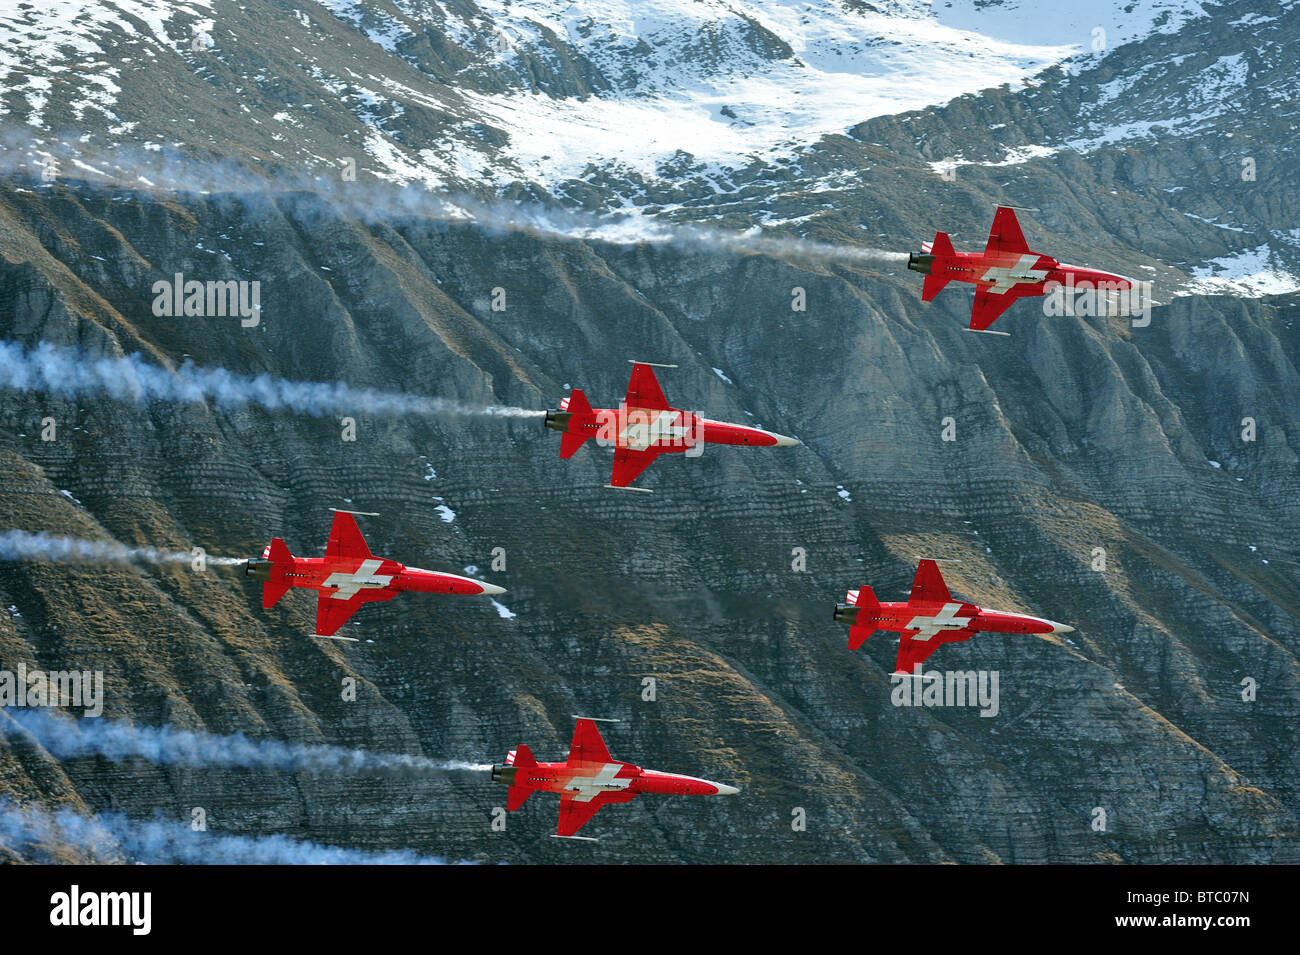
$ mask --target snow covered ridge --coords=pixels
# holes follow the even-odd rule
[[[1072,55],[1093,56],[1098,28],[1107,50],[1157,30],[1169,30],[1204,12],[1200,4],[1178,0],[1073,2],[1012,0],[894,0],[869,5],[833,0],[584,0],[484,0],[470,8],[423,0],[306,0],[296,9],[215,5],[211,0],[47,0],[0,0],[0,121],[57,133],[46,109],[53,91],[72,98],[72,120],[116,142],[139,146],[192,145],[200,133],[192,118],[146,113],[119,117],[135,89],[152,88],[164,62],[206,82],[212,65],[238,85],[220,90],[254,124],[281,128],[261,150],[284,162],[332,163],[338,154],[311,142],[322,104],[340,105],[354,129],[332,129],[366,154],[365,167],[388,180],[446,187],[473,181],[500,185],[523,179],[547,189],[601,169],[648,180],[672,178],[688,156],[693,171],[727,188],[727,170],[791,155],[829,133],[840,133],[869,118],[938,104],[965,93],[1019,81]],[[315,89],[261,115],[244,101],[267,81],[235,34],[265,36],[276,26],[277,43]],[[440,116],[447,134],[421,142],[396,118],[421,109]],[[432,40],[456,48],[454,77],[419,59]],[[504,143],[486,141],[482,127],[503,135]],[[355,37],[351,48],[338,40],[339,27]]]
[[[1228,294],[1243,297],[1259,297],[1300,291],[1300,276],[1286,268],[1269,242],[1254,248],[1210,260],[1207,266],[1193,270],[1191,283],[1177,294]],[[1300,249],[1300,228],[1287,232],[1273,233],[1275,242],[1289,245],[1294,249]]]
[[[491,67],[510,71],[531,55],[549,63],[576,56],[592,66],[608,87],[589,96],[564,96],[542,87],[469,95],[476,110],[511,137],[503,152],[530,179],[550,187],[586,175],[594,165],[651,180],[669,175],[662,167],[685,153],[724,189],[727,170],[755,160],[768,161],[871,118],[941,103],[960,95],[1020,80],[1089,47],[1095,23],[1109,24],[1113,38],[1136,39],[1148,32],[1161,11],[1181,11],[1196,4],[1156,2],[1150,15],[1126,15],[1122,0],[1057,5],[1075,11],[1072,27],[1028,39],[1016,2],[997,5],[997,17],[985,16],[972,0],[960,0],[935,12],[925,0],[895,0],[877,9],[827,0],[792,4],[778,0],[753,0],[742,5],[722,0],[593,0],[579,4],[542,0],[481,0],[482,16],[462,17],[437,9],[437,28]],[[358,0],[319,0],[393,51],[400,51],[402,30],[429,23],[431,4],[422,0],[394,0],[406,23]],[[1182,15],[1162,18],[1164,23],[1182,23]]]
[[[121,61],[117,55],[122,41],[143,39],[158,50],[174,53],[195,34],[212,30],[210,0],[165,3],[160,0],[40,0],[39,4],[22,0],[0,0],[0,72],[4,97],[0,102],[0,115],[14,111],[13,99],[25,98],[27,124],[42,128],[49,95],[55,83],[81,84],[78,119],[89,109],[116,121],[113,108],[121,91],[118,81],[123,70],[148,69],[148,62]],[[167,23],[183,13],[192,24],[191,30],[168,32]],[[144,55],[155,58],[160,54],[150,47]]]

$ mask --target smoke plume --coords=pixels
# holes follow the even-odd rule
[[[375,752],[331,746],[250,739],[242,733],[219,735],[170,727],[139,726],[100,718],[65,719],[40,709],[8,708],[0,711],[0,736],[28,735],[59,760],[95,754],[116,763],[135,757],[163,766],[271,769],[285,772],[403,774],[456,771],[490,771],[492,765],[453,760],[436,760],[409,754]]]
[[[271,411],[287,410],[318,417],[361,412],[379,415],[480,415],[517,418],[541,417],[546,412],[506,406],[484,405],[419,395],[354,388],[342,382],[306,382],[283,379],[266,374],[249,376],[214,367],[198,367],[188,360],[175,370],[145,361],[138,353],[118,358],[92,358],[75,349],[43,342],[30,349],[17,342],[0,341],[0,387],[20,391],[37,391],[69,398],[84,395],[105,395],[118,400],[139,403],[162,401],[201,403],[211,402],[222,410],[253,404]]]
[[[139,562],[156,564],[187,563],[195,558],[191,551],[171,551],[148,547],[128,547],[115,541],[91,540],[12,530],[0,532],[0,560],[34,560],[65,563],[134,563]],[[242,558],[205,556],[204,560],[211,565],[233,566],[243,562]]]
[[[251,836],[227,835],[194,830],[188,825],[159,818],[149,821],[135,821],[118,812],[87,816],[66,808],[52,811],[40,806],[22,806],[0,799],[0,845],[25,859],[44,863],[66,861],[58,849],[82,851],[98,863],[196,864],[374,865],[379,864],[410,865],[446,864],[444,859],[421,855],[410,850],[373,852],[316,844],[277,834]]]
[[[432,191],[424,186],[341,180],[335,169],[327,173],[251,170],[224,157],[195,158],[175,150],[145,151],[130,147],[90,148],[74,136],[38,149],[29,149],[26,136],[13,137],[9,157],[0,157],[0,174],[36,179],[48,161],[75,170],[93,187],[162,195],[189,194],[200,198],[227,197],[292,204],[307,196],[334,206],[342,215],[370,222],[412,217],[571,241],[592,241],[627,246],[646,245],[735,254],[751,253],[867,265],[906,262],[907,253],[847,244],[834,244],[762,231],[757,227],[742,232],[647,216],[637,211],[602,216],[550,206]]]

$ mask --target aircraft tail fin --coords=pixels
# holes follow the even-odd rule
[[[864,586],[856,590],[849,590],[846,596],[846,602],[851,606],[855,606],[859,608],[874,608],[880,605],[871,587]]]
[[[277,537],[272,539],[269,545],[264,549],[263,558],[269,560],[274,564],[289,563],[293,561],[293,557],[289,549],[283,539]]]
[[[850,630],[848,648],[852,650],[858,650],[877,629],[864,619],[871,616],[880,605],[871,587],[864,586],[855,591],[849,591],[846,599],[847,603],[858,608],[858,622]]]
[[[277,570],[282,572],[293,564],[293,556],[282,538],[273,539],[263,552],[263,559],[270,561],[272,565],[271,574],[276,575]],[[293,585],[280,577],[264,581],[262,596],[262,608],[268,609],[274,606]]]
[[[589,423],[595,419],[595,414],[582,389],[573,389],[569,397],[561,401],[561,410],[568,412],[572,417],[570,422]],[[566,431],[562,434],[561,459],[567,459],[573,456],[594,433],[588,429],[580,433]]]
[[[937,258],[955,257],[956,253],[955,249],[947,233],[941,231],[936,233],[936,236],[928,251]]]
[[[589,416],[595,414],[583,390],[574,388],[569,396],[561,401],[561,409],[577,416]]]
[[[521,768],[531,768],[536,767],[538,763],[527,745],[521,745],[509,752],[506,759],[506,764]]]

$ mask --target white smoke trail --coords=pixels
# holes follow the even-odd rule
[[[491,765],[452,760],[442,761],[408,754],[375,752],[324,745],[301,744],[251,739],[242,734],[218,735],[170,727],[139,726],[91,717],[73,720],[56,717],[42,709],[8,708],[0,711],[0,735],[15,736],[27,733],[59,760],[95,754],[115,762],[137,757],[164,766],[276,769],[287,772],[405,774],[454,771],[491,771]]]
[[[115,541],[90,540],[14,530],[0,532],[0,560],[34,560],[67,563],[130,563],[141,562],[158,564],[187,563],[195,559],[191,551],[171,551],[148,547],[128,547]],[[221,566],[234,566],[244,562],[243,558],[204,556],[206,563]]]
[[[506,406],[484,405],[424,396],[354,388],[343,383],[304,382],[276,378],[266,374],[247,376],[220,368],[201,368],[187,361],[174,371],[145,361],[138,353],[119,358],[91,358],[76,349],[43,342],[30,350],[18,342],[0,341],[0,387],[21,391],[38,391],[65,397],[93,394],[139,403],[156,400],[201,403],[211,401],[221,409],[254,404],[271,411],[286,410],[318,417],[343,413],[434,415],[442,414],[528,418],[544,416],[545,412]]]
[[[442,220],[467,222],[505,231],[518,231],[554,239],[594,241],[626,246],[649,245],[738,254],[749,253],[861,264],[903,263],[908,260],[908,253],[853,245],[837,245],[803,238],[764,233],[757,227],[744,231],[726,231],[690,223],[651,218],[635,213],[606,217],[517,203],[487,202],[463,196],[447,197],[407,188],[385,203],[381,201],[367,204],[371,210],[398,202],[401,214],[422,216]]]
[[[247,836],[197,832],[187,825],[159,818],[149,821],[135,821],[118,812],[86,816],[66,808],[52,811],[40,806],[20,806],[0,799],[0,845],[25,859],[45,863],[63,861],[58,848],[81,850],[100,863],[190,864],[391,865],[442,865],[447,861],[408,850],[370,852],[301,841],[279,834]]]
[[[332,169],[327,175],[278,172],[274,179],[217,156],[203,161],[168,150],[154,152],[122,147],[90,150],[75,137],[66,138],[76,146],[51,143],[22,160],[30,145],[28,134],[8,135],[9,151],[0,149],[0,175],[38,177],[44,163],[52,158],[96,186],[108,186],[138,193],[189,194],[207,199],[238,197],[259,201],[293,201],[295,194],[313,196],[337,207],[342,213],[368,221],[399,216],[410,216],[571,241],[587,240],[627,246],[650,245],[739,254],[749,253],[861,264],[905,263],[907,253],[847,244],[835,244],[764,232],[757,227],[740,232],[652,217],[636,212],[607,216],[530,204],[434,192],[419,186],[396,187],[386,183],[342,182]]]

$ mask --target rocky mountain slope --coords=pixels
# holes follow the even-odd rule
[[[680,364],[661,381],[679,404],[800,437],[793,451],[708,450],[698,461],[661,460],[645,477],[654,496],[605,492],[609,453],[588,447],[567,463],[536,419],[356,414],[358,440],[341,441],[338,416],[6,389],[0,409],[2,527],[225,555],[255,555],[274,533],[303,555],[318,554],[333,506],[380,512],[363,525],[373,549],[427,568],[473,568],[510,589],[500,603],[410,598],[366,608],[347,629],[361,644],[311,641],[312,600],[297,593],[265,612],[236,568],[0,562],[0,664],[104,670],[107,719],[489,763],[524,741],[543,759],[564,753],[574,713],[621,718],[605,735],[616,758],[739,784],[735,800],[639,800],[597,816],[595,846],[552,841],[555,801],[536,797],[499,832],[490,825],[505,792],[474,772],[370,775],[168,766],[140,759],[56,758],[23,733],[0,734],[0,795],[14,801],[184,820],[203,806],[214,830],[487,861],[752,862],[881,861],[1043,862],[1296,861],[1300,616],[1297,537],[1298,317],[1295,264],[1294,4],[1180,5],[1112,48],[1018,80],[1071,52],[1007,55],[1009,85],[953,98],[929,92],[841,123],[833,110],[781,144],[643,165],[523,161],[517,126],[490,123],[487,97],[541,96],[597,106],[672,98],[681,87],[824,70],[764,4],[751,17],[714,3],[716,60],[687,52],[694,74],[666,59],[683,34],[664,27],[614,35],[529,5],[224,5],[213,0],[160,20],[147,4],[116,5],[114,73],[92,62],[74,80],[26,63],[34,88],[7,81],[8,168],[0,190],[0,324],[6,340],[269,375],[544,409],[575,387],[610,402],[626,387],[627,357]],[[1011,339],[965,334],[971,293],[956,286],[928,305],[901,264],[794,245],[758,253],[673,228],[751,229],[839,246],[906,250],[945,227],[961,248],[979,248],[995,202],[1015,203],[1035,249],[1156,281],[1152,320],[1046,316],[1026,302],[999,321]],[[1049,637],[984,636],[940,650],[932,667],[999,671],[1000,710],[898,708],[889,701],[895,642],[880,633],[854,654],[829,608],[851,586],[901,600],[918,554],[946,556],[952,590],[978,603],[1070,621],[1076,633]],[[152,284],[175,275],[262,282],[262,319],[155,317]],[[815,7],[803,37],[861,17],[887,17],[890,31],[939,29],[904,5]],[[324,65],[419,91],[402,100],[322,95]],[[103,112],[76,111],[95,75],[123,87]],[[503,29],[509,50],[474,44],[451,20]],[[183,29],[207,17],[216,48],[185,47]],[[431,143],[419,170],[376,162]],[[361,159],[355,183],[322,170],[349,154]],[[938,15],[944,30],[976,30],[958,9]],[[384,179],[409,179],[437,190],[397,194]],[[1013,3],[978,21],[992,37]],[[30,108],[42,76],[49,79],[37,124]],[[632,211],[616,230],[591,212]],[[123,61],[150,57],[152,84]],[[40,440],[45,417],[59,422],[57,441]],[[34,164],[61,156],[53,182]]]

